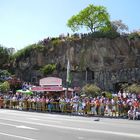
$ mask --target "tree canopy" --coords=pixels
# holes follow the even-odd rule
[[[111,22],[112,29],[116,32],[120,33],[121,35],[124,31],[128,31],[128,26],[123,23],[122,20],[116,20]]]
[[[110,20],[109,15],[105,7],[101,6],[95,6],[91,4],[89,6],[82,10],[76,15],[74,15],[68,20],[67,25],[69,27],[74,31],[78,31],[79,29],[85,27],[88,31],[89,29],[92,33],[96,31],[108,30],[110,27]]]
[[[5,64],[9,62],[10,58],[10,54],[8,49],[7,48],[2,46],[1,44],[0,47],[0,67],[2,68]]]

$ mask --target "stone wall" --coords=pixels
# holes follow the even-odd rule
[[[52,44],[51,41],[46,45],[44,51],[39,51],[33,50],[28,57],[24,58],[16,62],[15,67],[16,73],[22,80],[29,81],[33,82],[44,76],[40,73],[39,68],[47,64],[55,63],[57,66],[57,70],[53,74],[47,76],[57,76],[63,79],[64,86],[65,84],[66,75],[67,60],[69,57],[71,67],[72,81],[72,86],[82,86],[87,83],[95,83],[104,89],[109,90],[113,90],[116,83],[127,83],[140,82],[140,38],[137,38],[130,40],[126,37],[119,37],[114,39],[104,38],[93,38],[78,38],[72,41],[65,40],[60,43],[56,45]]]
[[[138,83],[140,83],[140,68],[127,68],[118,70],[114,71],[106,70],[96,72],[95,77],[95,83],[100,84],[98,85],[104,89],[108,89],[111,90],[115,89],[117,84],[120,83],[129,83],[129,84],[137,82]]]

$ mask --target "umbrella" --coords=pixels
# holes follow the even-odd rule
[[[33,94],[33,92],[29,90],[24,90],[20,89],[20,90],[15,91],[21,93],[25,94],[29,94],[29,95]]]
[[[85,94],[83,94],[80,96],[84,97],[87,95]]]

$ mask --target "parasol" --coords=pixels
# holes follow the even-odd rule
[[[21,93],[25,94],[29,94],[29,95],[33,94],[33,92],[29,90],[24,90],[20,89],[20,90],[15,91]]]

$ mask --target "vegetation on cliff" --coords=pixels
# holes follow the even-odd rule
[[[18,59],[26,57],[28,57],[33,50],[42,51],[43,51],[44,47],[44,45],[37,43],[38,44],[33,44],[26,47],[18,51],[14,54],[12,58],[14,59]]]
[[[128,92],[133,93],[139,94],[140,92],[140,84],[135,83],[131,84],[125,83],[127,84],[122,84],[121,87],[121,89]]]
[[[49,74],[52,74],[55,69],[56,71],[56,65],[54,64],[49,64],[44,66],[43,66],[40,70],[43,75],[46,76]]]

